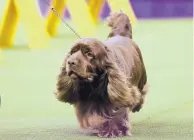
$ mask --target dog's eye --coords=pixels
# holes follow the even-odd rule
[[[83,47],[82,50],[83,54],[88,57],[91,58],[95,57],[94,56],[92,52],[89,48],[85,47]]]
[[[91,53],[93,52],[88,52],[87,51],[86,56],[93,58],[95,56]]]
[[[85,55],[92,63],[95,59],[95,57],[93,53],[89,51],[90,52],[86,52]]]

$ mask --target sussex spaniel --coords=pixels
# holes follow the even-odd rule
[[[108,39],[103,42],[93,38],[84,38],[79,40],[72,46],[70,51],[66,57],[62,66],[60,74],[58,76],[57,87],[55,93],[57,100],[71,104],[75,107],[76,115],[81,128],[90,131],[100,137],[115,137],[131,135],[131,131],[129,113],[139,111],[144,101],[144,97],[146,93],[145,89],[147,81],[146,72],[141,53],[137,45],[131,39],[132,36],[131,31],[131,26],[128,18],[125,13],[120,12],[112,14],[108,20],[108,24],[112,29]]]

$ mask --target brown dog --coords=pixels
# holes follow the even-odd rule
[[[132,36],[131,25],[126,14],[119,12],[120,13],[115,13],[110,16],[107,24],[113,28],[107,40],[103,42],[93,38],[86,38],[78,40],[72,47],[65,60],[61,69],[61,71],[58,77],[57,88],[55,94],[58,100],[63,102],[67,102],[74,105],[79,123],[81,128],[92,132],[102,137],[114,137],[131,135],[131,130],[129,116],[129,111],[139,111],[144,101],[146,90],[147,77],[141,53],[137,45],[130,39]]]

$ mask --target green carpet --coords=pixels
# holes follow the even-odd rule
[[[74,111],[71,105],[58,102],[53,96],[53,92],[55,88],[56,76],[63,59],[70,46],[76,39],[74,35],[66,26],[61,24],[58,36],[50,41],[51,47],[45,50],[35,51],[29,51],[26,44],[27,40],[22,23],[20,25],[16,35],[14,49],[8,49],[3,51],[0,63],[0,93],[2,100],[0,111],[0,140],[80,140],[101,139],[93,136],[87,136],[79,133],[77,121],[74,115]],[[192,80],[192,20],[168,20],[146,21],[140,21],[134,28],[134,40],[138,43],[141,48],[147,70],[150,89],[146,101],[142,110],[138,113],[133,114],[132,122],[133,124],[132,137],[124,137],[119,139],[126,140],[190,140],[193,138],[192,133],[192,91],[193,87]],[[97,34],[99,39],[104,40],[109,32],[108,28],[101,24]]]

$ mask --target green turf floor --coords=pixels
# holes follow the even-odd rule
[[[35,51],[29,51],[26,46],[27,40],[22,24],[21,23],[16,35],[15,45],[15,49],[4,50],[1,57],[0,66],[0,93],[2,100],[0,111],[0,140],[81,140],[100,139],[92,136],[86,136],[79,133],[77,121],[75,117],[73,108],[67,104],[61,103],[56,100],[52,93],[55,87],[55,80],[61,63],[70,45],[77,38],[63,25],[61,25],[59,35],[55,38],[51,40],[51,48],[45,50]],[[134,35],[134,40],[138,43],[141,48],[147,70],[150,87],[146,102],[141,112],[133,114],[132,122],[133,124],[132,137],[125,137],[120,139],[127,140],[190,140],[193,138],[192,133],[192,128],[193,124],[192,119],[192,91],[193,87],[192,80],[192,20],[158,20],[156,21],[140,21],[135,26],[133,31]],[[108,27],[101,25],[98,30],[98,35],[99,39],[105,39],[108,33]]]

